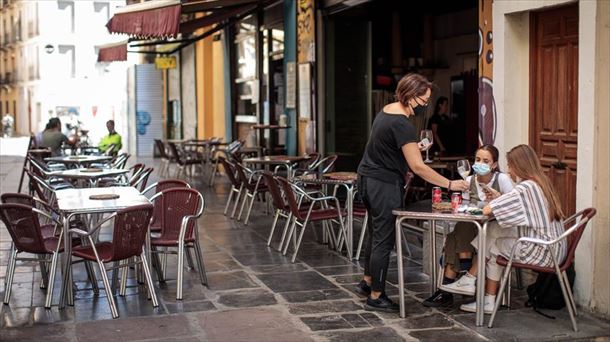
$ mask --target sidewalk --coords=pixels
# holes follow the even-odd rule
[[[523,306],[525,292],[514,289],[511,310],[499,311],[494,329],[474,326],[474,314],[463,313],[457,307],[470,299],[457,296],[453,307],[438,310],[423,307],[420,302],[428,296],[428,276],[422,272],[421,260],[405,261],[407,318],[402,319],[396,314],[375,313],[363,310],[364,298],[351,291],[362,275],[362,267],[315,241],[310,230],[294,264],[275,249],[279,243],[277,235],[272,248],[266,247],[266,238],[273,218],[266,215],[261,204],[254,209],[248,226],[236,223],[222,214],[229,185],[219,176],[219,182],[213,189],[197,181],[192,183],[204,194],[206,202],[205,214],[199,222],[205,265],[208,272],[209,288],[202,286],[195,271],[185,271],[184,299],[176,302],[176,258],[168,257],[168,283],[157,286],[160,307],[153,309],[143,290],[131,278],[127,296],[116,297],[120,318],[112,320],[104,291],[95,297],[79,264],[75,268],[75,280],[78,287],[74,306],[61,311],[57,309],[58,296],[54,296],[54,307],[50,310],[44,310],[44,291],[39,289],[40,273],[36,264],[18,264],[10,305],[3,305],[0,314],[0,341],[88,341],[92,339],[103,341],[414,341],[523,341],[568,340],[610,341],[610,322],[601,320],[581,311],[578,320],[579,332],[573,333],[567,310],[547,311],[557,319],[548,319]],[[0,187],[2,192],[16,191],[23,159],[19,155],[19,142],[1,140]],[[0,230],[0,299],[4,293],[4,278],[10,245],[10,238],[3,226]],[[396,261],[392,259],[389,272],[388,295],[396,300],[397,292]],[[421,248],[413,245],[414,255],[421,255]],[[152,165],[157,161],[148,159],[140,161]]]

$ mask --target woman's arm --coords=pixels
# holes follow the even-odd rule
[[[404,145],[402,147],[403,154],[411,170],[427,182],[439,186],[446,188],[450,185],[450,190],[455,191],[464,191],[468,189],[468,184],[466,181],[460,180],[451,181],[441,175],[425,164],[422,159],[421,153],[416,142],[412,142]]]
[[[483,215],[491,216],[492,214],[492,210],[490,205],[486,205],[483,209]]]

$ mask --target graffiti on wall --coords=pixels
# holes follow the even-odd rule
[[[315,60],[315,21],[314,0],[298,0],[297,28],[298,60],[299,63],[307,62],[311,62]]]
[[[478,49],[479,61],[479,140],[480,144],[494,144],[496,135],[497,123],[497,116],[495,102],[493,92],[493,41],[492,18],[492,4],[493,0],[479,0],[479,45]]]

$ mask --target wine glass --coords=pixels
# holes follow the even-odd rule
[[[425,146],[432,145],[433,143],[433,134],[432,130],[422,130],[420,133],[420,141],[422,141],[427,140],[427,142],[423,145]],[[423,161],[426,163],[430,163],[434,162],[429,158],[429,147],[426,151],[426,159]]]
[[[465,159],[461,160],[457,160],[457,170],[460,176],[465,180],[466,180],[470,173],[471,169],[471,167],[469,161]]]

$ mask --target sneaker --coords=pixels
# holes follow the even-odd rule
[[[448,284],[444,284],[439,287],[439,289],[452,293],[465,295],[470,296],[474,296],[476,291],[476,278],[468,273],[461,277],[456,281],[452,283]]]
[[[495,296],[485,295],[484,300],[484,313],[487,314],[492,314],[492,313],[494,309],[496,297]],[[464,304],[460,306],[460,310],[468,312],[476,312],[476,302],[477,301],[466,304]]]
[[[444,290],[437,290],[434,294],[423,302],[424,307],[440,307],[449,306],[453,304],[453,296],[451,293],[443,291]]]
[[[367,311],[371,311],[394,312],[399,312],[399,305],[395,303],[384,294],[382,294],[378,299],[372,299],[369,295],[364,306]]]
[[[371,287],[367,284],[365,280],[361,280],[359,284],[355,286],[355,292],[362,295],[367,297],[370,295],[371,291]]]

